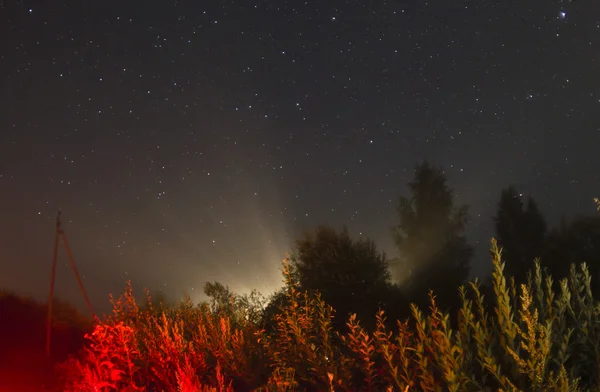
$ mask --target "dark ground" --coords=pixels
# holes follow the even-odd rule
[[[9,293],[0,290],[0,392],[14,392],[47,391],[54,390],[56,382],[54,369],[56,364],[65,361],[69,356],[78,353],[84,342],[84,336],[91,324],[87,319],[66,303],[59,300],[54,301],[51,357],[47,356],[45,351],[47,306],[41,303]]]

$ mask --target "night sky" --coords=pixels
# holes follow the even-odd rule
[[[369,236],[391,257],[395,256],[389,228],[396,223],[395,206],[398,194],[404,194],[416,163],[424,159],[444,169],[460,203],[469,203],[472,219],[467,236],[478,251],[472,265],[475,274],[486,273],[490,264],[486,249],[493,232],[492,219],[501,188],[513,183],[521,193],[534,195],[552,224],[563,214],[594,213],[593,197],[600,195],[600,2],[596,0],[366,1],[72,1],[64,2],[3,0],[0,11],[0,287],[42,298],[47,295],[56,213],[61,208],[66,234],[95,307],[104,308],[109,294],[120,292],[129,278],[134,286],[159,290],[176,299],[185,291],[200,300],[203,282],[217,280],[242,293],[255,288],[267,295],[281,285],[280,261],[302,231],[321,224],[346,225],[354,236]],[[65,253],[60,251],[57,295],[83,305]]]

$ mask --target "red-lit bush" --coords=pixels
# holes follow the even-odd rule
[[[149,300],[147,307],[139,307],[129,286],[121,297],[113,301],[114,315],[97,326],[93,334],[87,336],[90,342],[78,359],[72,359],[61,368],[63,388],[70,391],[92,391],[101,388],[108,390],[119,390],[125,387],[135,390],[179,391],[201,391],[205,388],[248,390],[258,387],[263,382],[260,378],[266,371],[262,347],[255,337],[259,330],[257,324],[236,313],[244,310],[235,308],[227,314],[224,308],[211,308],[208,304],[194,305],[188,300],[171,309],[164,308],[156,309]]]

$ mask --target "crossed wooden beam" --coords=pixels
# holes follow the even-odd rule
[[[88,307],[93,317],[96,318],[90,300],[84,287],[83,283],[76,267],[74,259],[67,241],[66,235],[62,229],[60,220],[61,212],[59,211],[57,216],[52,265],[50,287],[48,303],[47,323],[46,346],[46,355],[50,357],[52,321],[52,306],[55,280],[58,251],[59,241],[61,239],[70,262],[71,267],[73,271],[80,289]]]

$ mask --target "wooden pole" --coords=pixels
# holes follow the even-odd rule
[[[61,233],[60,214],[60,210],[57,215],[56,226],[56,230],[55,234],[53,254],[51,274],[51,278],[49,296],[48,300],[47,323],[46,346],[46,352],[47,356],[50,356],[51,339],[52,319],[52,308],[53,296],[55,280],[57,260],[58,249],[58,245],[59,237]]]
[[[83,295],[89,310],[93,318],[96,317],[89,298],[83,284],[75,264],[75,262],[71,252],[64,232],[61,232],[61,237],[67,254],[70,261],[71,266],[74,273],[80,289]]]
[[[93,318],[96,318],[93,308],[75,264],[74,258],[73,257],[64,232],[62,229],[60,220],[61,212],[59,211],[57,216],[53,255],[51,275],[50,289],[48,303],[47,328],[46,341],[46,353],[49,358],[51,351],[52,310],[53,295],[54,289],[56,272],[59,238],[61,239],[64,246],[79,287],[82,293]]]

